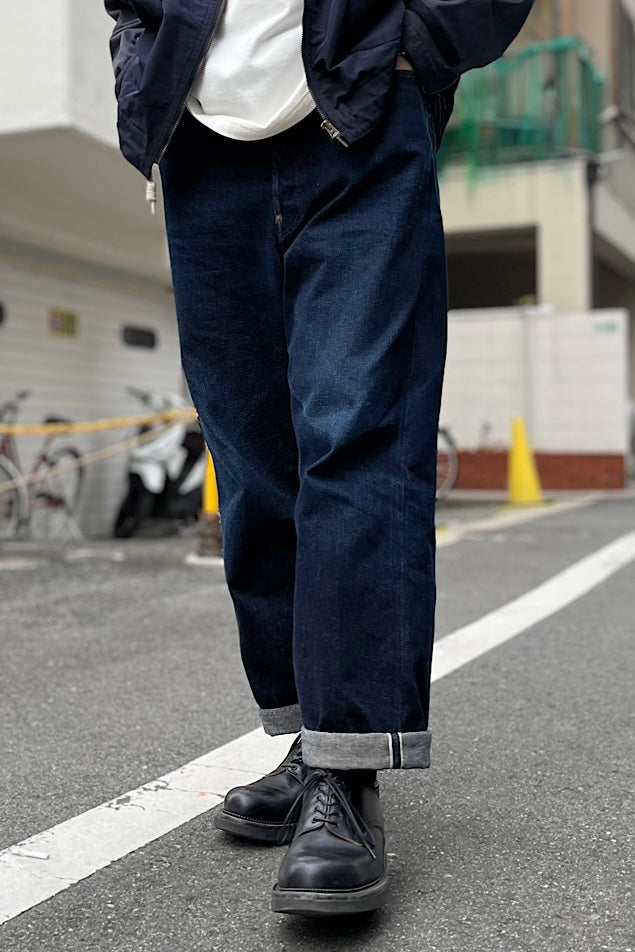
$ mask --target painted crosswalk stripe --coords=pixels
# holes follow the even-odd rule
[[[187,764],[161,778],[46,830],[0,853],[0,923],[9,920],[216,806],[230,787],[252,781],[272,768],[288,750],[289,737],[268,738],[259,728]],[[554,614],[589,592],[635,559],[635,532],[631,532],[576,563],[520,597],[440,640],[435,649],[432,680],[439,680]]]

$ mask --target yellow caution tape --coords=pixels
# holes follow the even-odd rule
[[[132,426],[145,426],[160,423],[180,421],[185,422],[192,422],[198,417],[195,408],[180,408],[150,415],[134,415],[102,420],[74,423],[26,424],[6,424],[0,423],[0,434],[19,435],[58,435],[76,433],[94,433]]]
[[[67,462],[41,467],[28,474],[21,474],[16,478],[0,483],[0,495],[18,488],[25,488],[59,475],[99,462],[152,441],[173,427],[177,421],[168,421],[156,428],[136,435],[118,443],[104,447]]]

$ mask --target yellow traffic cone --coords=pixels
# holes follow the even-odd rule
[[[541,504],[545,502],[543,495],[533,453],[530,447],[522,418],[518,417],[513,419],[512,426],[512,443],[508,460],[508,502],[513,505],[524,505]]]
[[[217,514],[219,510],[219,505],[218,492],[214,467],[211,455],[208,450],[204,485],[203,492],[203,511],[207,514]]]
[[[203,506],[199,515],[198,532],[198,557],[217,556],[222,555],[222,537],[220,524],[218,492],[214,467],[211,456],[208,451],[205,479],[203,490]]]

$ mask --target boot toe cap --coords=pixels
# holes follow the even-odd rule
[[[295,789],[289,789],[279,784],[268,783],[264,780],[252,785],[233,788],[226,795],[223,806],[223,811],[232,815],[256,821],[271,823],[282,823],[287,816],[295,795]]]
[[[378,871],[370,868],[376,864],[371,863],[369,854],[363,855],[360,848],[353,847],[341,849],[336,848],[330,850],[327,856],[291,850],[283,860],[279,869],[278,886],[283,889],[314,891],[346,891],[361,888],[376,877]]]
[[[224,798],[223,811],[239,816],[250,816],[253,812],[253,796],[247,788],[243,786],[230,789]]]

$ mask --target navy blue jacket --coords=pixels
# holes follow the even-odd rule
[[[344,145],[351,145],[370,131],[382,117],[397,55],[403,48],[414,66],[423,85],[436,126],[438,140],[450,114],[456,85],[462,72],[497,59],[520,30],[534,0],[305,0],[302,50],[307,81],[327,132]],[[207,51],[226,0],[105,0],[106,11],[117,21],[110,41],[119,109],[118,124],[121,147],[126,158],[147,177],[165,151],[185,107],[186,97]]]

